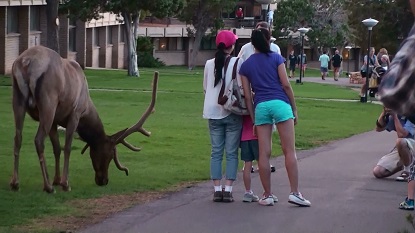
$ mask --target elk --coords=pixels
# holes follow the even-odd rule
[[[90,156],[95,173],[95,183],[100,186],[108,185],[108,168],[112,158],[119,170],[124,171],[128,177],[128,169],[120,164],[116,148],[119,143],[134,151],[142,150],[128,143],[125,139],[134,132],[139,132],[149,137],[151,133],[142,128],[144,123],[155,107],[158,78],[158,72],[155,72],[152,85],[152,98],[148,107],[137,123],[110,136],[106,135],[103,124],[90,97],[87,82],[82,67],[75,61],[61,58],[59,54],[48,48],[41,46],[36,46],[28,49],[21,54],[12,65],[12,86],[13,90],[12,103],[15,125],[14,152],[14,171],[10,184],[11,190],[19,190],[18,170],[19,166],[19,155],[22,142],[22,132],[26,111],[33,120],[40,122],[34,141],[40,164],[44,183],[43,190],[49,193],[54,193],[54,185],[61,185],[64,191],[70,191],[68,176],[69,170],[69,161],[73,137],[75,130],[86,144],[82,151],[82,155],[89,146]],[[55,174],[52,186],[50,185],[44,152],[44,141],[48,134],[52,144],[55,161]],[[60,175],[60,159],[61,149],[57,129],[58,125],[66,128],[65,135],[63,176]]]

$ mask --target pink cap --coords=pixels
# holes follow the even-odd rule
[[[228,30],[223,30],[219,32],[216,37],[216,45],[217,47],[220,43],[224,43],[225,47],[226,48],[230,47],[236,43],[236,41],[238,38],[234,33]]]

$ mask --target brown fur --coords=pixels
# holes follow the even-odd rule
[[[90,146],[90,155],[95,172],[95,181],[97,185],[106,185],[108,181],[108,166],[113,158],[117,167],[128,175],[128,170],[119,163],[116,151],[116,145],[120,143],[135,151],[141,150],[131,145],[124,140],[130,134],[138,131],[147,136],[151,134],[141,127],[149,115],[153,111],[155,103],[158,75],[156,71],[153,83],[153,89],[152,100],[148,108],[136,125],[110,136],[106,136],[102,122],[89,95],[88,86],[83,70],[77,62],[61,58],[59,54],[52,50],[42,46],[35,46],[23,52],[14,63],[12,68],[13,86],[13,107],[16,129],[14,143],[14,172],[10,185],[13,190],[19,190],[19,180],[18,175],[19,159],[22,137],[23,124],[26,111],[34,120],[39,121],[39,127],[35,139],[35,145],[39,159],[44,182],[44,190],[48,192],[55,192],[49,181],[44,154],[44,141],[48,134],[53,146],[53,152],[55,156],[55,173],[53,185],[61,185],[66,192],[70,190],[68,178],[69,162],[72,141],[74,132],[77,131],[80,136],[87,144],[83,151]],[[64,152],[64,164],[62,178],[60,174],[60,156],[61,150],[57,130],[58,125],[66,128]]]

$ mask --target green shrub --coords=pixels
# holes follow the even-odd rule
[[[152,42],[150,38],[148,37],[139,37],[137,40],[137,46],[138,66],[140,67],[144,67],[155,68],[165,66],[165,63],[156,58],[153,57],[153,51],[154,47]]]

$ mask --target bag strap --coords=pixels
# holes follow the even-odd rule
[[[238,57],[235,62],[234,65],[232,75],[232,79],[236,79],[236,72],[239,59],[239,57]]]
[[[225,60],[224,71],[224,75],[222,79],[222,84],[221,89],[219,94],[219,98],[223,96],[224,94],[225,86],[226,78],[226,74],[229,63],[232,57],[231,56],[227,56]]]

